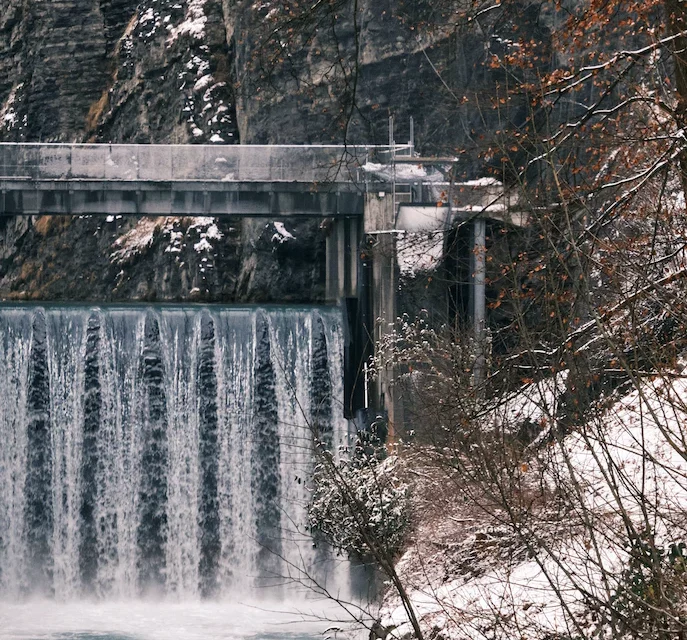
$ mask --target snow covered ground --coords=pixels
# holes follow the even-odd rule
[[[687,461],[687,380],[678,374],[646,380],[625,395],[603,401],[597,413],[566,437],[555,436],[557,401],[565,378],[528,385],[493,413],[487,423],[497,428],[526,419],[541,423],[542,437],[525,451],[514,470],[503,470],[524,495],[531,491],[531,504],[511,503],[512,512],[479,497],[479,487],[446,489],[448,473],[425,472],[422,481],[435,488],[429,499],[443,504],[415,530],[413,543],[398,564],[427,637],[473,640],[610,637],[612,607],[626,611],[654,606],[660,611],[662,605],[653,590],[646,553],[662,564],[664,591],[669,594],[670,580],[678,580],[684,588],[682,542],[687,540]],[[392,630],[390,638],[409,637],[412,629],[400,599],[390,590],[380,614],[382,625]],[[671,611],[686,612],[680,596],[672,596]],[[631,590],[632,600],[622,601]]]

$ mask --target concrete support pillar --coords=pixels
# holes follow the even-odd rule
[[[346,286],[350,296],[356,296],[358,292],[359,262],[360,235],[359,231],[361,226],[359,218],[351,218],[347,220],[348,226],[347,249],[346,253],[349,258],[347,268],[347,279]]]
[[[347,297],[346,276],[347,252],[346,234],[347,228],[346,219],[337,219],[335,223],[337,247],[337,272],[338,294],[338,298],[343,298]]]
[[[326,275],[326,300],[334,304],[347,297],[355,297],[357,293],[358,274],[359,230],[360,220],[356,217],[346,218],[338,217],[332,220],[330,229],[326,239],[326,259],[325,263]]]
[[[370,234],[370,251],[372,258],[371,309],[374,325],[373,332],[375,344],[379,344],[381,338],[393,328],[397,315],[397,291],[398,287],[395,238],[394,233],[389,233],[394,227],[395,214],[392,194],[381,192],[366,195],[365,208],[365,232]],[[379,371],[373,388],[370,392],[371,411],[387,411],[390,439],[401,428],[403,420],[401,404],[395,393],[393,382],[397,372],[392,369]]]
[[[337,246],[335,234],[336,234],[336,226],[333,222],[332,227],[326,237],[325,258],[325,297],[328,302],[335,302],[337,299],[337,281],[338,277],[337,264]]]
[[[477,352],[474,368],[475,385],[480,383],[484,380],[486,359],[485,349],[486,327],[486,222],[484,218],[476,218],[473,223],[472,277],[472,292],[471,299],[472,320]]]

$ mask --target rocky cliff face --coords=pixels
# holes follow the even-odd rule
[[[146,143],[232,142],[235,134],[231,78],[228,72],[230,60],[221,4],[208,0],[189,0],[183,3],[164,0],[67,0],[51,2],[33,2],[29,0],[9,0],[0,17],[0,131],[4,141],[72,142],[77,141]]]
[[[258,143],[387,142],[389,114],[396,115],[397,139],[407,139],[409,117],[414,116],[419,147],[428,152],[464,152],[463,174],[480,173],[474,140],[499,114],[475,107],[474,101],[491,90],[498,76],[487,63],[494,49],[508,47],[505,35],[498,43],[486,28],[460,32],[428,27],[426,5],[395,0],[360,0],[356,14],[348,0],[325,3],[328,12],[308,14],[290,30],[288,5],[278,0],[255,2],[243,0],[4,0],[0,18],[0,141],[170,143]],[[317,300],[322,297],[323,235],[316,223],[299,222],[288,242],[272,241],[274,228],[262,222],[217,221],[211,256],[192,249],[202,240],[196,220],[102,220],[87,218],[66,221],[41,219],[6,221],[0,241],[0,297],[50,299],[72,298],[115,300],[144,299],[240,301]],[[122,261],[120,248],[134,235],[151,240]],[[530,25],[539,23],[515,7],[501,22],[503,34],[513,27],[513,15]],[[182,238],[179,252],[171,239]]]
[[[484,160],[479,156],[507,121],[522,122],[528,113],[526,104],[510,99],[507,106],[500,102],[498,85],[505,86],[509,72],[503,61],[520,37],[545,43],[549,40],[552,21],[546,3],[527,1],[502,3],[502,7],[468,23],[456,24],[456,10],[462,3],[421,0],[334,0],[328,3],[313,3],[313,10],[296,22],[287,5],[281,0],[267,0],[257,3],[242,3],[229,30],[233,34],[237,74],[237,119],[243,143],[336,142],[388,144],[390,115],[395,119],[395,142],[404,143],[408,140],[410,118],[414,118],[416,147],[423,153],[461,157],[459,168],[462,178],[472,178],[484,172]]]
[[[293,28],[301,33],[291,34],[288,14],[279,0],[246,5],[236,18],[235,35],[238,78],[237,115],[242,138],[246,142],[263,143],[270,141],[285,142],[294,138],[310,143],[325,142],[388,143],[388,116],[396,116],[398,142],[407,142],[409,116],[415,117],[418,140],[430,145],[436,138],[455,140],[455,126],[438,115],[446,96],[440,77],[431,67],[435,63],[444,69],[450,35],[444,31],[419,32],[403,4],[397,0],[360,0],[357,13],[353,13],[354,2],[332,3]],[[465,66],[475,67],[471,52]],[[277,29],[278,43],[269,33]]]
[[[0,276],[5,300],[72,300],[112,302],[124,301],[271,302],[299,303],[323,298],[323,275],[318,268],[324,263],[324,246],[307,226],[290,225],[282,232],[271,223],[251,223],[250,234],[236,225],[236,221],[207,218],[153,218],[91,217],[42,216],[32,222],[19,218],[6,222],[1,232],[0,255]],[[302,246],[311,247],[313,252],[308,258],[302,255]],[[256,239],[246,246],[246,235]],[[279,285],[278,299],[274,292]]]

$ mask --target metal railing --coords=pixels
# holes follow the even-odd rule
[[[361,178],[360,168],[371,160],[384,161],[394,153],[387,147],[360,146],[200,145],[54,144],[0,143],[0,179],[131,181],[285,182],[315,183],[322,182],[358,182]]]

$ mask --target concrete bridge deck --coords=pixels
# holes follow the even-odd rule
[[[0,144],[0,215],[68,214],[73,215],[113,214],[160,215],[227,215],[279,217],[284,216],[362,216],[364,212],[364,181],[360,168],[384,148],[343,146],[156,145]]]

